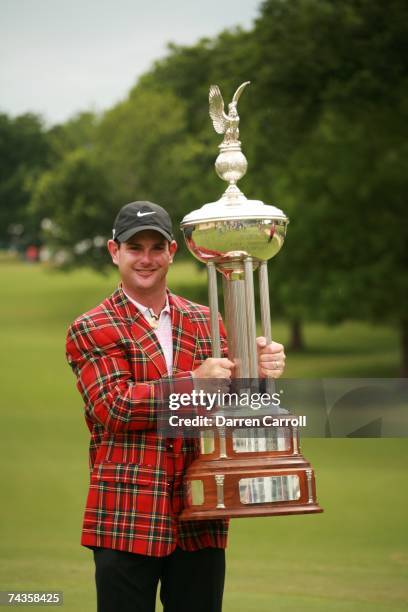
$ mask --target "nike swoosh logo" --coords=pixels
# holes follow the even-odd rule
[[[138,211],[137,214],[138,217],[142,217],[147,215],[156,214],[156,212],[155,211],[145,212]]]

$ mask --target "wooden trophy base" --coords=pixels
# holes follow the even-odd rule
[[[219,447],[211,454],[219,457],[213,458],[203,454],[190,465],[186,472],[185,483],[184,509],[180,516],[180,520],[196,520],[315,513],[323,512],[322,508],[317,504],[316,497],[314,472],[309,462],[298,452],[297,445],[290,444],[286,450],[235,454],[231,457],[231,445],[226,443],[224,457],[219,456]]]

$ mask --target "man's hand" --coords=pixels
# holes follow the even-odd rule
[[[265,337],[261,336],[256,339],[258,352],[258,372],[260,377],[279,378],[282,374],[284,370],[286,358],[283,345],[273,341],[269,344],[266,343]]]
[[[231,380],[231,370],[236,366],[233,362],[226,358],[207,358],[196,370],[192,371],[192,377],[198,381],[199,389],[207,393],[228,393]]]
[[[217,378],[226,379],[231,379],[231,371],[234,367],[234,363],[226,358],[207,358],[197,369],[192,372],[193,378],[201,379],[208,378],[213,379]]]

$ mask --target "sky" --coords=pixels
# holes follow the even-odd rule
[[[123,99],[142,73],[149,69],[154,60],[166,55],[166,44],[171,41],[180,44],[193,44],[201,37],[212,37],[224,29],[238,25],[249,29],[258,13],[260,0],[134,0],[0,0],[0,111],[13,116],[27,112],[34,112],[43,116],[48,125],[64,121],[78,112],[85,110],[102,111]]]

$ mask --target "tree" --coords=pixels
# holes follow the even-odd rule
[[[285,208],[293,218],[288,234],[287,255],[277,258],[273,274],[286,313],[297,309],[303,318],[317,316],[324,320],[337,322],[349,317],[382,322],[394,322],[400,326],[403,347],[402,372],[408,374],[407,322],[403,305],[407,291],[406,274],[408,230],[403,209],[407,179],[403,167],[407,138],[407,58],[401,52],[408,33],[408,8],[401,0],[393,0],[387,4],[362,0],[330,1],[295,0],[290,3],[270,0],[264,3],[255,31],[264,62],[264,68],[258,81],[259,93],[264,100],[270,99],[269,121],[264,117],[257,156],[257,170],[261,178],[268,162],[267,147],[273,141],[283,157],[280,163],[276,155],[271,165],[278,178],[276,187]]]
[[[47,137],[53,156],[53,162],[56,163],[61,160],[64,156],[70,152],[81,148],[90,150],[94,146],[96,129],[99,123],[99,118],[92,112],[87,111],[79,113],[62,124],[55,125],[48,130]]]
[[[106,229],[111,227],[114,210],[111,187],[103,166],[93,152],[79,149],[71,152],[51,170],[44,173],[37,182],[31,203],[31,213],[43,221],[41,223],[47,243],[52,249],[57,262],[65,266],[84,265],[92,265],[101,270],[107,265],[109,260],[106,253],[106,240],[110,237]]]
[[[38,116],[31,114],[26,114],[15,118],[11,118],[5,114],[0,114],[0,157],[2,161],[0,168],[0,244],[6,246],[17,240],[20,247],[37,241],[38,237],[36,230],[27,214],[27,206],[30,199],[31,188],[36,178],[50,164],[50,150],[42,121]]]
[[[301,321],[310,319],[335,322],[350,318],[392,322],[400,326],[403,349],[403,373],[408,374],[408,322],[405,309],[408,230],[405,211],[408,95],[408,68],[406,54],[401,53],[408,35],[408,6],[401,0],[384,2],[361,0],[265,0],[253,29],[227,31],[188,47],[170,46],[167,56],[155,64],[137,83],[127,99],[103,115],[93,127],[87,121],[70,126],[73,147],[88,134],[92,145],[82,150],[89,186],[82,182],[82,193],[97,193],[104,180],[109,201],[101,216],[132,199],[153,199],[167,205],[175,220],[204,203],[218,199],[224,188],[212,169],[220,138],[213,132],[208,116],[207,89],[212,81],[220,85],[227,103],[240,81],[252,80],[251,86],[240,101],[241,136],[250,167],[240,186],[248,197],[279,205],[291,218],[285,247],[269,268],[273,311],[289,320],[299,339]],[[55,171],[60,183],[73,189],[76,205],[75,217],[78,222],[89,214],[80,209],[89,205],[71,181],[61,181],[73,160],[71,152]],[[73,247],[79,238],[73,229],[64,239]],[[98,175],[102,181],[97,190]]]

